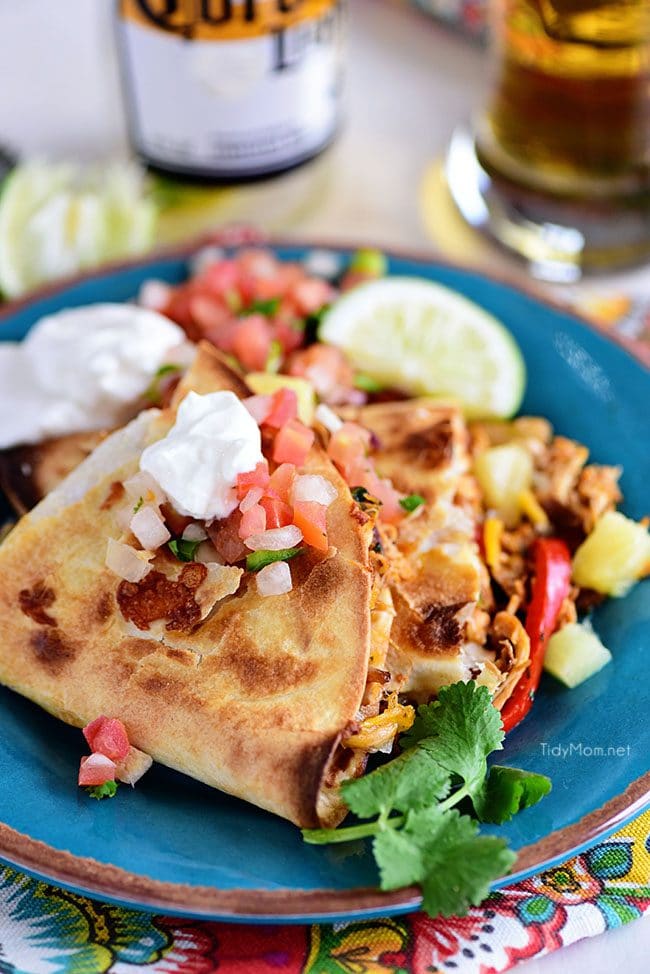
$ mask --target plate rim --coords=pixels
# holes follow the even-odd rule
[[[415,911],[421,903],[420,891],[415,885],[387,893],[373,887],[360,887],[347,890],[292,890],[228,889],[158,880],[113,865],[58,849],[0,822],[0,860],[35,877],[78,892],[133,908],[201,919],[270,923],[280,919],[286,922],[330,921],[335,918],[382,915]],[[493,890],[519,882],[580,853],[650,808],[650,770],[632,782],[625,790],[572,824],[547,835],[518,851],[515,870],[492,884]],[[345,251],[365,246],[357,241],[267,235],[246,227],[241,239],[228,228],[201,235],[180,245],[156,249],[135,259],[112,263],[47,284],[28,295],[6,302],[0,309],[0,330],[5,320],[43,300],[54,297],[79,284],[136,269],[163,260],[186,259],[204,246],[236,247],[247,246]],[[635,343],[576,312],[572,306],[555,299],[505,273],[493,273],[475,265],[451,261],[426,251],[389,246],[382,250],[387,256],[425,265],[434,265],[478,276],[504,286],[552,310],[568,315],[577,323],[625,352],[641,368],[650,366],[650,353],[637,347]]]

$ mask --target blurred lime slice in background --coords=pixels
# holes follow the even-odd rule
[[[132,163],[117,163],[100,167],[81,167],[66,163],[55,164],[35,161],[17,166],[5,179],[0,196],[0,289],[6,297],[16,297],[48,280],[77,272],[104,262],[145,252],[154,242],[158,208],[148,194],[142,169]]]
[[[474,303],[441,285],[418,278],[390,277],[358,286],[336,301],[324,317],[319,332],[319,339],[342,348],[351,364],[383,385],[398,388],[411,395],[429,395],[453,397],[461,402],[468,417],[508,417],[518,410],[525,389],[526,373],[522,355],[513,337],[497,319]]]

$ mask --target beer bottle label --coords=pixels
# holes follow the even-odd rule
[[[280,169],[312,156],[329,140],[337,125],[340,110],[344,5],[336,0],[118,0],[118,37],[132,133],[137,148],[151,163],[186,171],[203,171],[225,176],[255,175]]]

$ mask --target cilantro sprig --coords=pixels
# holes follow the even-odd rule
[[[97,800],[101,800],[105,798],[114,798],[117,792],[118,784],[116,781],[108,781],[101,785],[88,787],[85,789],[90,797]]]
[[[414,511],[425,503],[425,499],[421,494],[413,493],[400,498],[399,503],[402,508],[409,513]]]
[[[432,916],[465,914],[470,905],[478,905],[488,894],[491,882],[509,870],[516,858],[502,837],[479,834],[479,821],[500,823],[540,800],[552,787],[549,778],[517,769],[493,766],[488,775],[487,756],[501,748],[504,736],[499,713],[493,706],[488,689],[472,683],[456,683],[441,689],[437,701],[420,707],[414,724],[399,740],[404,753],[364,777],[342,784],[343,802],[361,820],[359,824],[337,829],[303,830],[304,840],[315,845],[370,838],[383,891],[418,884],[422,889],[423,909]]]

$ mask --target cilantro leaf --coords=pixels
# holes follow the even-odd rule
[[[196,541],[180,538],[168,542],[168,546],[173,555],[183,562],[189,562],[193,561],[197,549],[202,541]]]
[[[108,781],[101,785],[85,788],[88,794],[92,799],[101,800],[105,798],[111,798],[115,797],[117,790],[119,784],[115,781]]]
[[[494,765],[491,769],[485,787],[485,792],[476,809],[482,821],[500,824],[511,819],[516,813],[535,804],[548,794],[552,787],[550,779],[546,776],[518,769]]]
[[[437,701],[419,707],[415,723],[400,740],[401,746],[408,749],[424,738],[439,764],[452,774],[460,776],[464,783],[464,792],[476,802],[481,801],[487,769],[486,757],[493,751],[501,749],[504,736],[500,714],[492,704],[489,692],[485,686],[477,686],[474,682],[464,683],[460,682],[441,688]]]
[[[240,316],[247,316],[255,314],[261,314],[270,317],[276,314],[279,309],[281,301],[280,296],[268,299],[255,299],[245,308],[240,311]]]
[[[450,775],[436,763],[436,759],[425,747],[416,747],[362,777],[342,784],[342,795],[347,806],[359,817],[368,818],[378,815],[385,817],[392,811],[406,812],[411,809],[424,808],[447,796],[450,788]]]
[[[379,833],[374,840],[373,849],[380,872],[381,888],[387,890],[417,883],[421,886],[423,897],[423,909],[432,916],[452,916],[466,913],[470,905],[478,905],[489,893],[490,883],[508,871],[516,858],[502,839],[478,835],[476,822],[454,810],[444,812],[434,807],[408,813],[404,827],[398,832],[392,829]]]
[[[406,512],[412,512],[425,503],[425,499],[422,495],[416,494],[410,494],[398,500],[400,505]]]
[[[134,514],[138,512],[142,507],[144,502],[144,500],[143,496],[140,496],[137,501],[133,508],[133,512]]]

